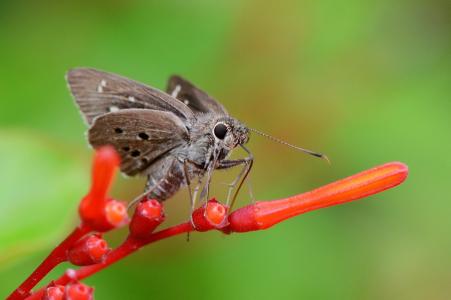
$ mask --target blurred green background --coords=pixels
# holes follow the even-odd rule
[[[71,67],[88,66],[115,72],[163,89],[170,74],[184,75],[221,101],[233,115],[254,127],[304,147],[327,153],[333,162],[331,166],[255,135],[248,144],[257,158],[251,179],[256,199],[274,199],[305,191],[385,162],[399,160],[410,165],[410,177],[402,186],[365,200],[313,212],[287,221],[267,231],[227,236],[214,232],[192,235],[189,243],[184,235],[152,245],[85,281],[95,287],[98,299],[451,299],[451,200],[449,193],[451,158],[450,6],[448,1],[332,1],[258,0],[212,1],[112,1],[0,1],[0,295],[5,296],[22,281],[63,236],[77,223],[76,206],[88,187],[92,151],[86,146],[84,125],[66,87],[63,74]],[[167,225],[187,220],[189,201],[184,190],[167,202]],[[116,198],[129,200],[142,191],[144,180],[118,177],[112,193]],[[223,200],[226,189],[221,183],[234,177],[236,171],[215,173],[214,194]],[[127,232],[123,230],[106,237],[116,246]],[[246,188],[241,194],[239,205],[250,203]],[[69,266],[64,264],[46,279],[53,278]]]

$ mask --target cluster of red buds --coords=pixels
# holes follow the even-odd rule
[[[108,197],[108,191],[120,162],[118,155],[112,147],[104,147],[97,150],[94,158],[91,189],[87,195],[82,199],[79,207],[80,223],[43,261],[21,285],[6,298],[12,300],[26,299],[31,300],[45,299],[50,300],[64,299],[69,300],[79,300],[93,299],[93,288],[84,285],[79,281],[94,274],[147,245],[166,238],[194,231],[201,232],[216,230],[229,234],[235,232],[245,232],[266,229],[289,218],[314,210],[363,198],[393,187],[403,182],[408,174],[407,166],[398,162],[387,163],[335,182],[309,192],[278,200],[257,202],[238,209],[229,214],[229,208],[214,199],[208,201],[193,212],[189,221],[159,231],[155,231],[165,219],[163,206],[159,201],[143,199],[136,207],[133,217],[129,220],[125,203]],[[55,266],[66,261],[81,267],[76,270],[70,269],[47,285],[34,292],[30,292]],[[103,233],[128,224],[129,234],[121,245],[111,251],[106,242],[102,237]]]
[[[42,295],[41,299],[46,300],[93,300],[93,288],[86,285],[82,283],[74,281],[64,286],[62,285],[57,285],[53,283],[47,286]]]

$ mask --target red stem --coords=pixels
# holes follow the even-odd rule
[[[189,232],[193,230],[191,222],[186,222],[157,232],[152,234],[148,237],[143,239],[134,239],[129,237],[118,247],[109,253],[105,261],[101,263],[83,267],[77,270],[67,272],[63,275],[54,281],[55,284],[60,285],[65,285],[74,280],[81,280],[90,276],[100,271],[118,261],[133,253],[142,247],[157,241],[177,235]],[[46,288],[42,288],[27,298],[27,300],[37,300],[41,298]]]
[[[7,297],[7,300],[17,300],[24,299],[30,294],[30,290],[40,281],[55,267],[59,264],[67,260],[67,250],[77,241],[86,234],[92,230],[89,227],[82,224],[74,229],[45,259],[41,263],[22,284]]]

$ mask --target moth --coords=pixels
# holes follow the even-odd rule
[[[166,92],[118,75],[90,68],[74,68],[67,73],[67,80],[70,90],[83,117],[89,126],[88,141],[95,148],[105,145],[112,145],[121,157],[121,171],[130,176],[138,175],[147,177],[145,197],[162,201],[171,197],[184,186],[188,186],[192,208],[194,208],[196,197],[203,179],[207,178],[200,196],[207,195],[213,171],[219,169],[227,169],[238,166],[243,166],[238,176],[229,186],[227,203],[234,201],[253,164],[253,156],[245,145],[249,140],[250,129],[228,113],[224,106],[188,81],[179,76],[169,77]],[[229,153],[239,146],[247,153],[246,157],[239,159],[228,159]],[[316,156],[322,157],[324,155],[291,145],[258,131],[252,130],[272,139]],[[190,182],[198,181],[193,193],[191,190]],[[236,189],[232,198],[232,190]]]

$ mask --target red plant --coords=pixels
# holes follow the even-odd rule
[[[90,287],[81,283],[76,282],[66,285],[65,290],[64,299],[67,300],[92,300],[93,298],[93,288]]]
[[[107,242],[101,238],[99,234],[91,234],[80,239],[69,249],[67,253],[67,257],[68,261],[75,265],[82,266],[86,265],[90,265],[102,262],[110,250],[108,247]]]
[[[166,238],[193,231],[202,232],[215,229],[228,234],[235,232],[245,232],[266,229],[282,221],[306,212],[359,199],[393,187],[403,182],[408,174],[407,166],[398,162],[388,163],[343,179],[309,192],[278,200],[259,202],[238,209],[229,215],[228,208],[214,199],[210,200],[193,212],[190,221],[155,232],[154,231],[165,219],[162,204],[155,200],[146,200],[138,204],[130,223],[127,215],[125,203],[107,197],[107,193],[119,164],[119,157],[111,147],[98,149],[94,158],[91,189],[87,196],[83,198],[79,206],[80,224],[64,241],[60,243],[24,282],[8,296],[8,300],[29,299],[92,299],[93,289],[77,282],[96,273],[147,245]],[[65,260],[82,267],[77,270],[69,270],[51,283],[38,291],[31,293],[31,289],[50,271],[57,265]],[[117,228],[129,222],[129,235],[120,246],[110,251],[99,233]]]
[[[50,284],[45,290],[43,297],[43,300],[63,300],[65,291],[65,287],[61,285],[58,285]]]

